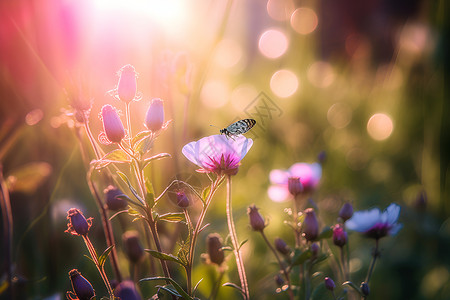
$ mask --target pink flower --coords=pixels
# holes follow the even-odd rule
[[[125,130],[121,120],[119,116],[114,107],[110,105],[105,105],[102,107],[101,116],[103,122],[104,132],[105,133],[100,135],[100,141],[104,143],[120,143],[125,136]],[[106,135],[107,142],[104,139],[104,135]]]
[[[400,206],[393,203],[382,212],[378,208],[374,208],[370,210],[362,211],[355,212],[351,218],[347,220],[345,224],[346,228],[355,231],[363,233],[367,237],[378,239],[383,237],[387,235],[395,235],[402,228],[402,224],[397,223],[400,211]]]
[[[297,163],[292,165],[289,170],[283,170],[275,169],[270,172],[270,180],[272,184],[268,190],[268,194],[271,199],[276,202],[282,202],[286,200],[290,197],[288,186],[289,178],[298,177],[303,187],[303,193],[307,193],[313,191],[317,186],[321,178],[322,172],[322,166],[318,163],[309,164],[307,163]]]
[[[182,152],[187,159],[201,168],[197,172],[208,173],[215,173],[219,175],[235,175],[238,171],[240,162],[245,156],[253,144],[253,140],[240,136],[233,137],[233,140],[223,135],[212,135],[190,143],[185,145],[182,150]]]
[[[117,95],[122,102],[128,103],[135,99],[137,90],[137,84],[136,77],[137,79],[137,74],[133,66],[128,64],[124,66],[120,69],[119,74],[120,75],[118,84],[117,89]]]
[[[163,100],[156,98],[157,99],[153,99],[150,105],[146,114],[145,121],[145,125],[150,131],[155,132],[159,130],[163,127],[164,123],[164,113]]]

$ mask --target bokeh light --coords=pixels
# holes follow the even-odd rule
[[[394,127],[392,119],[387,115],[383,113],[375,113],[369,120],[367,124],[367,130],[370,136],[375,140],[381,141],[386,139],[392,134]]]
[[[249,84],[242,84],[237,87],[232,91],[231,96],[231,103],[233,107],[236,111],[243,111],[252,101],[254,99],[258,96],[258,92],[257,90],[253,85]]]
[[[221,80],[211,79],[205,83],[202,89],[200,97],[201,97],[202,103],[208,107],[213,108],[219,108],[223,106],[228,102],[230,91],[228,86],[225,82]]]
[[[270,87],[273,93],[279,97],[284,98],[292,96],[297,90],[299,86],[299,80],[296,75],[296,74],[289,70],[283,69],[284,70],[279,70],[274,73],[271,78],[270,83]]]
[[[308,69],[307,73],[307,77],[311,84],[319,88],[324,88],[328,87],[333,83],[335,79],[335,75],[332,67],[330,63],[323,61],[317,61],[312,64]]]
[[[243,51],[241,46],[235,40],[231,39],[223,39],[217,46],[215,53],[214,60],[216,64],[224,68],[231,68],[237,65],[243,58]]]
[[[318,25],[318,17],[314,10],[310,8],[304,7],[300,7],[295,10],[291,17],[290,22],[292,27],[296,32],[300,34],[305,35],[312,33],[316,29]]]
[[[295,3],[291,0],[269,0],[267,3],[267,11],[270,17],[275,20],[278,21],[285,21],[289,19],[291,15],[295,8]]]
[[[327,119],[330,124],[331,125],[336,128],[339,129],[345,128],[350,122],[352,119],[352,111],[351,107],[347,104],[343,103],[334,103],[329,109],[327,113]]]
[[[286,51],[289,43],[286,34],[280,30],[276,29],[269,29],[263,33],[260,37],[259,42],[259,49],[262,54],[267,57],[273,59],[277,58],[283,55]]]

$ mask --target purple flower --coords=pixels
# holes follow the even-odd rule
[[[258,212],[258,208],[254,205],[248,207],[248,213],[250,224],[253,230],[256,231],[263,231],[266,226],[266,224],[263,216]]]
[[[304,221],[302,225],[303,236],[304,236],[306,240],[311,241],[313,241],[318,237],[319,233],[319,226],[317,218],[314,209],[310,208],[307,208],[304,213],[305,217]]]
[[[343,226],[339,224],[338,224],[334,226],[333,231],[333,242],[336,246],[343,247],[347,242],[348,241],[347,232],[345,231]]]
[[[325,286],[328,290],[333,291],[335,287],[335,283],[334,282],[331,278],[327,277],[326,276],[324,280]]]
[[[270,180],[272,184],[268,190],[268,194],[271,199],[276,202],[282,202],[288,199],[290,195],[288,186],[289,178],[298,177],[303,187],[303,192],[306,193],[312,192],[317,186],[321,178],[322,172],[322,166],[318,163],[309,164],[307,163],[296,163],[289,168],[289,170],[283,170],[275,169],[270,172]]]
[[[135,285],[132,281],[128,280],[124,280],[117,286],[114,292],[114,295],[122,300],[138,300],[142,299],[138,292],[137,291]]]
[[[284,255],[286,255],[290,253],[290,251],[289,247],[284,240],[278,237],[278,238],[275,239],[275,247],[277,251]]]
[[[354,231],[361,232],[366,236],[372,238],[378,239],[383,237],[387,235],[395,235],[402,228],[402,224],[397,223],[400,211],[400,206],[393,203],[382,212],[378,208],[374,208],[370,210],[362,211],[355,212],[351,218],[346,222],[346,228]]]
[[[143,248],[140,242],[138,233],[135,231],[126,231],[122,236],[123,243],[124,247],[124,250],[128,258],[134,263],[138,263],[143,257],[145,253]]]
[[[295,196],[303,192],[303,187],[299,177],[289,177],[288,180],[288,189],[291,195]]]
[[[117,88],[117,95],[122,102],[128,103],[135,99],[137,90],[137,84],[136,77],[137,79],[137,74],[133,66],[128,64],[122,67],[119,72],[119,80]]]
[[[347,202],[347,203],[344,204],[339,212],[339,216],[344,222],[351,218],[353,214],[353,208],[352,204]]]
[[[190,202],[185,192],[183,191],[177,191],[176,193],[177,205],[181,208],[185,208],[189,207],[190,203]]]
[[[101,116],[103,123],[104,135],[106,135],[107,141],[104,141],[101,134],[100,141],[108,143],[120,143],[125,136],[125,131],[121,120],[116,110],[110,105],[105,105],[102,107]]]
[[[76,269],[72,269],[69,273],[70,280],[72,285],[73,292],[79,300],[90,300],[91,298],[95,296],[95,292],[91,284],[87,279],[82,276],[80,272]]]
[[[92,218],[86,219],[83,214],[80,210],[75,208],[72,208],[67,211],[68,215],[67,218],[69,221],[68,225],[67,223],[68,228],[65,232],[71,233],[73,235],[77,235],[86,236],[92,224],[91,219],[92,221]]]
[[[157,98],[153,99],[150,105],[146,114],[145,121],[145,125],[150,131],[155,132],[159,130],[163,127],[164,123],[164,113],[163,100],[159,99],[160,98]]]
[[[104,191],[105,197],[105,201],[107,205],[109,210],[119,210],[124,209],[127,207],[128,203],[126,199],[124,198],[128,198],[121,190],[116,187],[109,185]]]
[[[209,259],[210,262],[216,264],[220,266],[223,262],[225,258],[224,252],[222,248],[223,247],[222,242],[220,235],[216,233],[212,233],[207,236],[207,251]]]
[[[189,160],[201,168],[196,171],[204,173],[215,173],[219,175],[235,175],[238,171],[240,162],[245,156],[253,144],[253,140],[240,136],[233,137],[233,139],[228,138],[224,135],[212,135],[188,144],[183,147],[182,152],[188,160]]]

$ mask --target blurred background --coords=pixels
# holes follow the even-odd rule
[[[200,188],[209,183],[181,154],[181,148],[187,143],[218,131],[236,120],[251,117],[259,123],[248,135],[255,143],[234,179],[234,206],[239,239],[249,240],[243,250],[253,299],[274,299],[276,286],[273,278],[278,266],[266,262],[275,260],[265,247],[261,238],[249,228],[246,208],[254,203],[271,223],[265,231],[270,240],[279,235],[292,244],[293,238],[284,222],[284,208],[291,204],[272,202],[267,195],[270,169],[288,169],[294,162],[315,162],[322,151],[326,154],[320,188],[312,197],[319,207],[322,223],[332,225],[342,204],[349,200],[358,211],[376,206],[383,209],[393,201],[402,206],[400,221],[405,225],[398,236],[382,239],[382,254],[371,283],[371,299],[450,299],[450,208],[449,193],[450,127],[448,93],[444,75],[448,73],[448,42],[445,38],[449,28],[444,1],[401,0],[339,1],[324,0],[214,1],[99,0],[83,1],[58,0],[0,1],[0,160],[10,193],[13,224],[12,261],[16,284],[20,286],[24,299],[63,299],[70,288],[68,272],[75,267],[91,281],[99,295],[107,295],[96,269],[83,255],[88,253],[81,239],[65,233],[67,210],[73,206],[82,209],[86,217],[94,217],[92,238],[97,249],[106,248],[98,211],[86,183],[86,169],[82,162],[79,143],[73,129],[76,124],[65,114],[75,96],[91,102],[90,125],[95,138],[103,129],[98,114],[102,106],[108,103],[125,112],[125,105],[107,94],[117,85],[119,68],[127,64],[133,65],[139,74],[138,87],[143,99],[131,105],[133,128],[143,130],[143,119],[150,100],[155,97],[164,99],[166,119],[173,119],[171,126],[158,140],[153,151],[172,153],[172,159],[155,162],[148,173],[158,194],[175,178],[188,177]],[[216,231],[226,236],[225,191],[221,188],[205,220],[212,224],[199,240],[194,277],[205,279],[199,287],[200,294],[208,295],[215,269],[202,263],[199,254],[205,251],[204,241],[208,233]],[[374,244],[353,232],[351,236],[352,278],[363,280]],[[139,229],[127,217],[113,222],[117,242],[125,229]],[[179,210],[167,197],[160,211]],[[236,269],[230,263],[228,280],[238,282]],[[225,299],[236,294],[223,287],[218,297]],[[154,291],[149,283],[143,290],[149,298]],[[139,279],[148,275],[148,266],[143,266]],[[2,281],[5,277],[6,262],[1,261]],[[2,243],[0,257],[4,257],[6,244]],[[130,275],[125,261],[121,269]],[[106,152],[115,146],[105,146]]]

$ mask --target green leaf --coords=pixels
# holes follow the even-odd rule
[[[147,249],[144,250],[149,253],[154,257],[158,259],[169,261],[172,261],[184,266],[184,265],[179,259],[179,258],[171,254],[167,254],[153,250]]]
[[[87,258],[96,266],[96,264],[94,260],[90,257],[87,255],[83,255]]]
[[[311,300],[327,300],[332,299],[332,296],[331,291],[328,290],[325,286],[324,282],[322,282],[316,287],[312,293],[312,295]]]
[[[159,219],[162,220],[170,222],[177,222],[186,221],[184,213],[168,213],[160,215],[159,214]]]
[[[233,283],[228,282],[226,283],[225,283],[221,286],[225,286],[230,287],[237,289],[240,292],[242,293],[242,288],[237,285]]]
[[[312,256],[312,254],[310,250],[307,250],[303,252],[301,250],[297,249],[296,249],[293,257],[291,266],[294,266],[302,264],[308,259]]]
[[[32,162],[13,170],[6,179],[7,186],[10,192],[16,191],[17,192],[22,192],[28,194],[34,193],[39,186],[41,186],[44,181],[51,174],[52,170],[52,166],[45,162]]]
[[[119,171],[117,171],[117,173],[121,178],[128,186],[130,190],[137,199],[143,204],[145,204],[144,200],[141,198],[135,189],[131,184],[129,180],[125,174]],[[140,205],[141,207],[143,206],[141,205]]]
[[[169,285],[162,286],[158,285],[156,287],[164,290],[173,295],[177,297],[182,297],[176,290],[173,286],[174,285],[169,284]]]
[[[152,135],[149,135],[138,141],[133,148],[135,152],[139,152],[141,155],[147,153],[149,149],[150,150],[153,145],[153,140]]]
[[[136,144],[136,143],[147,137],[151,135],[151,132],[149,131],[141,131],[132,139],[131,143],[133,150]]]
[[[155,193],[153,187],[153,186],[149,180],[145,180],[146,193],[145,198],[146,202],[149,206],[149,207],[153,208],[155,204]]]
[[[317,239],[318,240],[331,238],[333,234],[333,230],[330,227],[326,226],[319,235]]]
[[[137,202],[134,200],[133,200],[127,196],[125,195],[120,195],[122,196],[117,196],[117,198],[124,200],[132,204],[142,207],[142,205],[138,202]]]
[[[167,277],[148,277],[150,278],[145,278],[140,280],[139,282],[148,281],[162,280],[169,281],[173,285],[176,290],[180,295],[183,299],[190,300],[195,300],[187,294],[179,284],[172,279]]]
[[[100,169],[105,167],[111,163],[128,163],[131,161],[129,156],[121,149],[116,149],[108,153],[99,160],[95,162],[95,169]]]
[[[345,281],[347,282],[342,283],[342,286],[347,286],[345,285],[349,286],[359,293],[362,296],[364,296],[361,291],[359,287],[354,284],[354,283],[350,281]]]
[[[202,192],[201,199],[204,205],[206,204],[206,200],[210,192],[210,186],[206,187]]]
[[[203,278],[201,278],[197,283],[194,288],[192,294],[195,295],[196,290],[197,290],[199,285],[203,280]]]
[[[104,265],[107,258],[112,250],[114,246],[115,245],[112,245],[110,246],[104,250],[104,252],[98,257],[98,261],[101,268],[103,268]]]
[[[242,241],[239,246],[238,249],[239,249],[249,240],[247,239],[243,241]]]
[[[322,254],[320,255],[314,260],[314,264],[317,264],[325,260],[330,256],[326,254]]]
[[[157,160],[168,157],[171,157],[171,155],[167,153],[160,153],[151,157],[144,159],[143,167],[141,168],[145,168],[148,164],[154,160]]]

